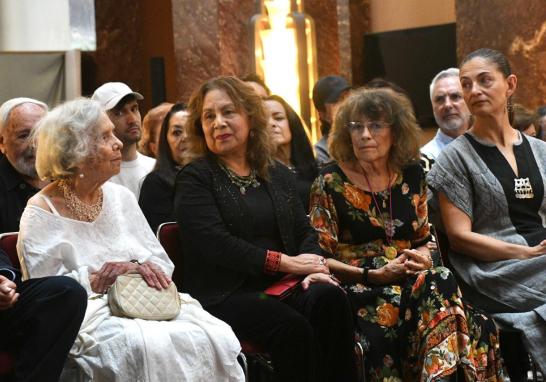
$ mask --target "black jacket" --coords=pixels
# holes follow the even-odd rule
[[[139,204],[153,232],[156,233],[158,227],[162,223],[175,221],[174,214],[173,200],[174,196],[174,187],[167,182],[154,170],[145,177],[141,187],[139,199]]]
[[[13,167],[5,156],[0,159],[0,233],[7,232],[12,232],[19,231],[19,225],[20,219],[28,200],[39,191],[39,190],[24,181],[22,177]]]
[[[253,235],[253,220],[251,212],[247,208],[237,187],[231,183],[228,177],[213,158],[203,158],[190,163],[178,174],[175,189],[175,214],[180,226],[181,243],[184,261],[184,271],[182,290],[189,292],[205,306],[221,302],[240,287],[248,276],[264,275],[264,266],[267,250],[256,246],[251,243]],[[285,166],[278,164],[270,168],[270,180],[264,183],[272,199],[280,236],[287,255],[295,256],[301,253],[321,253],[316,232],[310,225],[296,190],[294,176]]]
[[[4,276],[10,280],[15,282],[17,285],[21,285],[21,274],[18,268],[13,267],[6,253],[0,249],[0,275]]]

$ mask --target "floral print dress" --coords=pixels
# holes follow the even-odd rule
[[[360,339],[366,350],[366,372],[370,381],[431,381],[452,374],[460,365],[467,381],[504,381],[496,328],[489,318],[463,303],[454,276],[446,267],[435,266],[429,270],[420,272],[400,285],[364,285],[360,283],[344,286],[355,308]],[[430,238],[427,210],[426,185],[424,173],[419,164],[407,166],[397,177],[391,189],[372,194],[359,188],[350,181],[336,163],[323,169],[311,189],[310,217],[312,224],[319,233],[321,248],[340,261],[358,267],[380,268],[401,254],[401,250],[423,246]],[[386,231],[392,239],[388,241]]]

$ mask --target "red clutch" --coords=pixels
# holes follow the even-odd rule
[[[300,276],[288,274],[264,290],[264,293],[269,296],[277,298],[281,300],[289,296],[298,286],[302,280]]]

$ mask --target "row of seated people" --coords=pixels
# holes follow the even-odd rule
[[[85,380],[241,380],[243,376],[236,360],[240,347],[236,337],[255,341],[271,355],[279,381],[357,380],[352,348],[355,328],[367,351],[367,373],[371,380],[443,380],[460,369],[467,380],[503,380],[504,374],[495,324],[479,307],[512,325],[525,325],[527,346],[540,365],[545,352],[540,340],[544,325],[536,314],[544,304],[544,285],[540,281],[545,256],[544,227],[533,215],[544,214],[545,145],[511,130],[506,113],[506,101],[515,89],[515,78],[490,51],[479,51],[462,62],[461,75],[465,99],[475,117],[473,129],[448,147],[427,177],[439,197],[440,211],[454,251],[449,257],[464,284],[464,299],[450,270],[433,263],[427,244],[430,239],[427,208],[427,181],[418,159],[418,128],[408,99],[388,89],[354,90],[339,107],[329,141],[330,153],[337,162],[325,167],[310,188],[310,223],[301,202],[293,172],[273,159],[274,150],[268,130],[268,115],[261,99],[242,82],[229,76],[206,81],[190,100],[185,128],[187,148],[180,164],[185,165],[172,182],[173,216],[179,223],[185,263],[182,289],[202,303],[183,293],[186,308],[173,322],[141,322],[111,316],[104,297],[89,299],[86,315],[62,376],[68,381],[76,375]],[[21,220],[18,248],[25,279],[67,274],[78,281],[89,295],[101,294],[120,274],[132,269],[142,274],[151,287],[162,288],[169,284],[173,266],[148,226],[131,192],[106,181],[119,172],[122,144],[113,133],[113,125],[97,103],[83,99],[62,104],[42,119],[37,128],[36,170],[41,178],[54,180],[31,198]],[[285,273],[301,275],[301,288],[283,301],[264,297],[262,290]],[[498,162],[490,162],[499,135],[509,141],[505,164],[520,171],[516,189],[505,188],[507,173]],[[492,213],[502,214],[502,195],[511,193],[506,211],[519,211],[523,202],[527,215],[491,220]],[[518,272],[522,276],[497,289],[507,272]],[[473,179],[478,173],[489,177],[489,183]],[[488,238],[492,232],[515,236]],[[486,202],[494,189],[499,197]],[[504,225],[491,230],[485,223]],[[470,168],[479,163],[481,173]],[[131,349],[120,354],[120,345]],[[487,190],[474,190],[477,183]]]
[[[391,194],[387,187],[388,183],[394,185],[398,181],[406,189],[408,185],[398,179],[394,179],[389,183],[389,175],[383,174],[387,180],[377,188],[380,194],[377,201],[374,193],[364,193],[358,196],[358,192],[364,190],[374,190],[373,181],[369,184],[365,176],[366,172],[354,159],[359,150],[357,148],[348,146],[349,137],[341,135],[346,133],[346,125],[351,121],[351,117],[337,123],[338,129],[334,129],[330,141],[334,151],[333,156],[337,161],[337,165],[329,166],[323,169],[321,176],[317,182],[322,179],[323,183],[315,184],[311,192],[311,212],[312,224],[320,233],[320,242],[322,250],[326,250],[328,254],[334,254],[342,257],[344,262],[355,265],[359,268],[354,270],[357,275],[364,271],[371,265],[372,267],[379,268],[391,259],[376,259],[372,260],[373,257],[381,254],[388,245],[388,237],[381,233],[385,223],[381,220],[381,216],[386,214],[387,220],[393,213],[396,217],[397,212],[392,211],[390,196]],[[506,234],[500,239],[506,242],[511,242],[519,244],[519,245],[510,249],[517,252],[514,254],[503,253],[498,256],[482,258],[481,255],[477,255],[477,259],[472,259],[466,261],[476,261],[482,266],[481,261],[494,262],[494,266],[498,266],[498,261],[509,259],[513,257],[520,258],[536,257],[544,253],[544,244],[541,242],[545,239],[544,230],[544,225],[540,223],[540,216],[544,215],[544,194],[538,193],[535,198],[517,196],[516,198],[522,199],[523,205],[517,204],[511,205],[511,209],[516,211],[525,209],[525,202],[528,205],[529,200],[524,199],[533,199],[536,204],[527,212],[527,216],[522,219],[511,221],[504,220],[496,229]],[[471,93],[465,92],[467,96],[463,99],[461,85],[459,81],[459,71],[453,72],[441,73],[440,77],[434,80],[431,86],[431,98],[435,107],[435,115],[438,114],[437,120],[443,117],[447,129],[453,130],[457,128],[466,131],[468,122],[468,118],[461,118],[470,116],[470,112],[467,108],[464,99],[468,99]],[[464,294],[470,296],[465,300],[473,302],[476,306],[484,307],[489,312],[503,314],[495,314],[496,319],[504,324],[503,326],[521,331],[526,327],[540,328],[543,323],[540,318],[536,314],[536,309],[541,307],[544,304],[541,290],[532,284],[533,288],[530,293],[534,294],[534,298],[526,298],[524,304],[517,307],[510,301],[494,306],[484,303],[483,299],[476,296],[475,290],[484,290],[477,284],[468,286],[466,280],[461,280],[464,289],[470,289]],[[467,190],[464,199],[467,203],[471,203],[479,197],[471,192],[475,187],[469,185],[475,180],[468,173],[461,170],[456,171],[452,168],[446,170],[444,165],[441,163],[432,175],[436,179],[440,179],[444,182],[462,179],[467,179],[465,186]],[[493,74],[501,75],[504,79],[514,78],[511,72],[506,58],[497,52],[493,52],[486,50],[476,53],[478,57],[483,56],[485,61],[489,64],[487,67]],[[290,115],[293,113],[290,108],[279,103],[276,107],[271,107],[271,101],[266,98],[265,104],[270,110],[270,121],[269,125],[275,129],[275,121],[271,120],[277,116],[282,121],[283,119],[291,132],[297,131],[296,124],[291,122]],[[330,175],[325,174],[329,172],[341,175],[333,176],[335,187],[342,197],[351,198],[349,191],[344,189],[347,184],[351,192],[356,194],[352,202],[346,201],[345,203],[337,202],[345,206],[339,210],[346,212],[341,217],[336,207],[336,203],[331,201],[331,194],[324,192],[324,188],[328,188],[329,182],[324,182],[324,178],[330,180]],[[527,172],[525,165],[528,157],[529,162],[538,161],[539,172],[535,171],[530,178],[539,185],[534,186],[535,190],[540,190],[540,180],[545,167],[540,161],[543,157],[527,150],[525,153],[525,159],[522,164],[518,162],[516,168],[521,167],[521,171],[526,170],[519,176],[524,179]],[[490,229],[486,226],[484,228],[477,225],[473,228],[465,220],[466,226],[463,226],[458,223],[450,226],[449,232],[456,235],[454,240],[459,244],[459,237],[461,230],[469,232],[475,231],[482,234],[486,234],[491,236]],[[524,339],[526,346],[540,363],[540,358],[539,354],[543,353],[542,346],[539,344],[541,336],[533,329],[528,336]],[[405,137],[396,137],[396,141],[400,141],[405,142],[404,149],[411,150],[407,152],[396,153],[399,149],[395,147],[391,150],[391,146],[384,150],[391,156],[395,158],[398,155],[406,159],[405,165],[412,162],[406,158],[415,158],[415,152],[410,148],[412,140]],[[372,233],[370,238],[366,236],[370,233],[369,227],[364,227],[354,223],[349,224],[350,230],[347,227],[339,228],[340,222],[347,224],[352,220],[361,220],[363,216],[370,215],[370,208],[376,210],[371,212],[379,219],[371,219],[372,225],[378,227],[379,233]],[[140,203],[147,216],[151,216],[145,212],[153,210],[153,192],[147,192],[146,186],[143,186]],[[483,150],[483,145],[493,146],[493,144],[479,135],[480,129],[476,135],[475,129],[465,135],[465,140],[470,140],[477,137],[482,146],[478,145],[476,150]],[[175,220],[180,217],[175,215],[172,206],[174,195],[174,185],[169,199],[169,201],[164,204],[171,207],[166,209],[170,215],[164,216],[162,221]],[[517,151],[520,145],[525,145],[527,138],[520,134],[515,133],[509,124],[503,127],[508,131],[516,134],[515,146]],[[442,184],[436,187],[443,193],[443,189],[451,191],[448,195],[454,200],[460,200],[458,195],[462,195],[459,189],[453,195],[454,186],[449,183],[447,187]],[[434,147],[427,150],[432,152],[431,157],[437,158],[439,153],[437,150],[445,147],[446,139],[441,139],[441,145],[438,141],[433,143]],[[377,359],[376,375],[380,376],[385,367],[383,362],[391,362],[378,356]],[[528,285],[510,285],[511,296],[521,295],[521,288],[527,289]],[[532,326],[527,325],[531,322],[527,320],[525,325],[513,325],[521,320],[518,312],[525,312],[526,317],[532,320]],[[538,267],[529,275],[533,283],[540,280],[540,274],[536,273],[542,268]],[[531,233],[530,237],[519,235],[520,227],[524,227],[529,224],[532,226],[524,228]],[[471,213],[473,206],[462,209],[463,206],[456,206],[461,209],[473,220],[473,216]],[[496,183],[489,179],[488,189],[498,189],[501,183]],[[453,262],[459,272],[463,273],[464,266],[457,261]],[[169,117],[164,122],[161,139],[162,139],[169,124]],[[385,236],[386,241],[372,244],[377,236]],[[459,248],[457,252],[450,255],[460,259],[462,251]],[[542,143],[531,138],[532,144],[540,148]],[[481,167],[480,171],[485,172],[489,164],[484,162]],[[527,265],[531,262],[524,262],[525,266],[527,271],[534,268],[534,266]],[[490,279],[486,278],[478,282],[490,285]],[[523,253],[517,253],[522,250],[521,245],[528,246],[527,251]],[[486,132],[494,128],[486,123],[484,128]],[[295,164],[296,170],[296,181],[303,181],[299,175]],[[479,247],[477,251],[491,251],[490,248]],[[373,315],[369,315],[366,319],[372,321],[377,318]],[[413,181],[417,182],[419,177],[415,174],[412,174]],[[458,166],[466,169],[467,165],[463,163],[458,163]],[[353,105],[351,106],[360,112],[360,105]],[[379,112],[371,120],[375,118],[383,119]],[[378,208],[378,199],[383,205],[383,209]],[[312,218],[318,213],[320,217],[316,221]],[[299,142],[296,147],[305,147],[303,143]],[[320,207],[321,201],[329,208]],[[192,129],[195,122],[190,122],[189,128]],[[516,368],[524,369],[519,365],[510,365]],[[441,221],[437,225],[445,230],[442,226],[441,219],[436,219]],[[452,221],[453,217],[449,214],[447,220]],[[515,84],[510,91],[512,95],[515,89]],[[407,112],[412,107],[408,105],[405,107]],[[403,247],[397,247],[397,254],[398,254]],[[526,378],[526,374],[524,373],[518,378]],[[438,205],[437,197],[432,204]],[[449,210],[450,205],[441,209],[444,210]],[[517,362],[525,357],[519,356],[516,361]],[[421,214],[426,213],[421,206]],[[342,242],[342,246],[338,248],[338,242]],[[351,164],[352,161],[352,165],[346,166],[342,163],[347,163]],[[358,216],[359,209],[364,211]],[[505,213],[505,210],[500,210],[501,215]],[[171,177],[173,185],[175,175]],[[150,198],[144,198],[144,195],[150,195]],[[513,380],[519,380],[513,374]],[[367,305],[369,310],[373,310],[370,305]],[[336,268],[335,274],[338,275],[339,271]],[[510,272],[512,271],[504,269],[503,272]],[[509,99],[505,99],[504,102],[509,103]],[[296,151],[292,147],[292,155]],[[498,212],[495,207],[488,206]],[[536,259],[533,261],[544,261],[541,259]],[[396,92],[401,93],[398,89],[394,88]],[[488,112],[487,117],[494,113]],[[507,116],[511,121],[510,112]],[[366,130],[362,125],[359,129]],[[514,123],[518,121],[517,114]],[[486,216],[491,216],[491,210]],[[359,312],[364,315],[364,309]],[[383,83],[378,87],[385,87]],[[200,125],[195,128],[199,131]],[[483,347],[482,354],[486,353]],[[509,178],[508,183],[514,179]],[[321,225],[326,223],[326,228]],[[480,241],[482,236],[477,236]],[[332,265],[330,265],[330,270],[333,270]],[[500,297],[495,297],[497,302]],[[474,253],[471,249],[468,253]],[[455,153],[450,156],[456,157]],[[485,196],[488,192],[483,191]],[[502,244],[497,241],[496,245]],[[472,277],[467,274],[466,278]],[[454,77],[454,73],[456,76],[456,83]],[[503,112],[508,108],[500,110]],[[476,162],[474,157],[472,163]],[[437,79],[437,86],[434,85]],[[524,187],[518,190],[523,191]],[[367,246],[363,243],[370,243]],[[477,116],[473,116],[475,121]],[[412,205],[416,204],[412,200]],[[444,200],[441,205],[445,205]],[[387,204],[390,208],[385,208]],[[321,211],[324,216],[320,216]],[[396,231],[396,226],[392,228]],[[376,301],[376,305],[381,303]],[[349,282],[342,279],[345,283]],[[368,327],[367,332],[371,331]],[[278,148],[276,154],[278,157]],[[502,180],[504,183],[508,180]],[[350,207],[347,212],[347,206]],[[369,246],[376,249],[370,249]],[[352,276],[358,279],[358,276]],[[396,146],[396,142],[392,142]],[[383,200],[379,200],[382,196]],[[193,222],[190,218],[189,222]],[[153,221],[149,222],[153,225]],[[496,72],[491,69],[496,69]],[[541,333],[539,328],[538,333]],[[513,353],[510,358],[513,358]],[[414,132],[411,134],[418,134]],[[175,174],[176,171],[171,172]]]

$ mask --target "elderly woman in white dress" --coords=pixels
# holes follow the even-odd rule
[[[241,346],[229,326],[204,311],[198,302],[186,294],[181,294],[182,306],[180,314],[172,321],[150,321],[116,317],[111,314],[106,297],[101,295],[119,275],[131,270],[140,273],[149,286],[159,289],[168,287],[174,266],[150,229],[132,193],[126,188],[106,181],[120,171],[122,143],[113,135],[113,125],[97,103],[87,99],[80,99],[60,105],[41,121],[37,129],[37,171],[41,178],[48,178],[54,180],[29,201],[21,220],[18,248],[24,276],[30,278],[54,275],[66,275],[74,278],[85,287],[90,298],[85,318],[75,343],[71,350],[64,376],[65,380],[104,381],[236,381],[245,379],[236,359]]]

